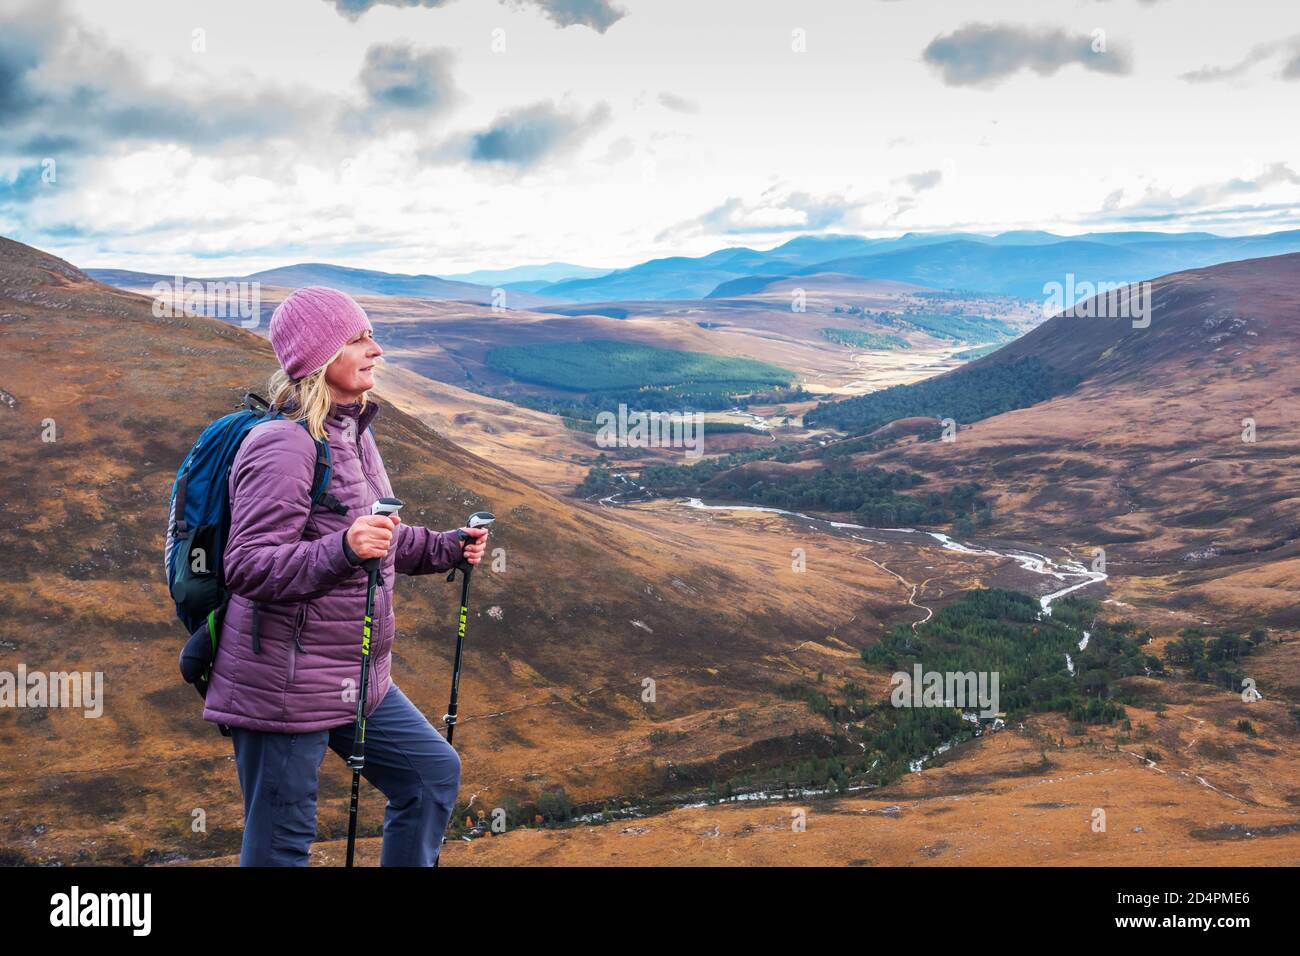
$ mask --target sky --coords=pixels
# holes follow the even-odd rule
[[[1233,235],[1300,227],[1300,2],[1289,0],[279,0],[0,0],[0,233],[87,267],[114,267],[169,274],[236,275],[304,260],[436,276],[561,260],[604,269],[738,245],[767,249],[799,234],[899,235],[908,232],[1047,229],[1064,234],[1116,229],[1204,230]]]

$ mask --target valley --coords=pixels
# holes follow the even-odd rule
[[[1157,279],[1155,320],[1145,336],[1105,320],[1042,318],[1031,301],[991,292],[935,297],[918,284],[820,273],[692,299],[596,300],[516,309],[399,294],[357,294],[387,352],[377,388],[379,448],[414,521],[444,528],[483,506],[497,513],[503,569],[480,576],[461,691],[462,802],[447,850],[446,865],[682,864],[837,865],[1295,863],[1300,857],[1296,590],[1300,590],[1294,324],[1300,308],[1296,255],[1205,268]],[[227,742],[198,717],[198,699],[174,674],[179,631],[157,569],[169,479],[193,436],[275,368],[265,331],[199,316],[154,317],[147,297],[98,283],[70,264],[7,240],[0,244],[0,334],[17,361],[0,381],[15,403],[0,412],[5,487],[38,473],[49,496],[29,542],[12,496],[0,511],[0,545],[29,557],[0,588],[6,654],[33,668],[105,670],[113,706],[92,723],[62,713],[0,712],[0,807],[40,806],[37,816],[0,813],[0,845],[20,862],[234,863],[241,808]],[[954,714],[908,729],[886,709],[892,669],[877,658],[893,639],[935,648],[953,633],[958,608],[984,589],[1025,595],[1031,606],[993,624],[1019,639],[1076,627],[1084,645],[1035,665],[1058,696],[995,727]],[[586,424],[626,387],[613,364],[597,389],[513,376],[491,350],[567,349],[567,358],[674,361],[654,349],[708,356],[707,376],[666,377],[656,401],[705,403],[705,474],[684,476],[681,449],[600,448]],[[426,714],[442,713],[450,677],[452,596],[439,577],[402,580],[394,677]],[[346,812],[347,769],[329,760],[321,775],[321,823],[313,863],[337,864]],[[1249,650],[1198,675],[1177,650],[1190,628],[1213,642],[1262,629]],[[1016,381],[1030,359],[1054,376],[1046,393],[995,395],[981,386],[970,403],[944,407],[971,382]],[[1088,653],[1086,636],[1110,630],[1161,665],[1124,669]],[[653,485],[645,495],[575,494],[597,466]],[[1247,665],[1264,698],[1249,703],[1223,682]],[[512,822],[503,835],[475,823],[479,810],[505,807]],[[367,789],[362,819],[377,827],[383,799]],[[936,335],[935,315],[962,323],[959,338]],[[920,510],[941,521],[863,521]],[[1079,717],[1092,705],[1123,707],[1125,717]],[[362,864],[378,861],[373,829],[362,840]],[[981,730],[908,770],[951,736]],[[194,807],[207,810],[206,833],[187,828]],[[58,441],[38,440],[44,420],[57,422]],[[790,830],[794,808],[806,809],[806,830]],[[1255,420],[1254,442],[1241,440],[1243,418]],[[262,289],[264,309],[288,290]],[[1099,807],[1109,827],[1090,829]]]

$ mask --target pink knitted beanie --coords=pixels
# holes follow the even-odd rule
[[[282,368],[292,379],[298,379],[322,367],[339,348],[362,332],[373,328],[364,310],[347,294],[329,287],[310,286],[296,290],[281,302],[272,315],[269,330],[271,343]]]

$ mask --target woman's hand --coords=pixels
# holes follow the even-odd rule
[[[400,520],[398,515],[369,514],[360,516],[353,522],[346,535],[349,546],[356,555],[363,560],[384,557],[392,543],[396,527]]]
[[[482,527],[476,528],[460,528],[461,532],[469,536],[470,540],[463,544],[463,557],[470,565],[476,565],[481,561],[486,549],[486,540],[488,536],[488,529]]]

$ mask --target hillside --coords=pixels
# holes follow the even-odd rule
[[[1037,538],[1084,549],[1106,548],[1113,586],[1130,597],[1194,608],[1200,613],[1252,617],[1294,627],[1300,587],[1300,389],[1295,371],[1300,355],[1300,254],[1242,261],[1165,276],[1153,283],[1154,308],[1149,328],[1134,328],[1131,320],[1059,316],[992,354],[920,387],[974,382],[981,373],[1032,361],[1078,383],[1061,395],[963,427],[953,442],[933,441],[857,456],[857,466],[904,464],[947,482],[976,481],[995,496],[996,533]]]
[[[955,508],[964,510],[971,488],[979,496],[957,533],[1032,542],[1105,558],[1117,599],[1181,610],[1204,617],[1294,627],[1300,586],[1300,451],[1296,317],[1300,312],[1300,255],[1293,254],[1176,273],[1151,282],[1151,320],[1097,317],[1099,302],[1059,315],[983,358],[920,381],[819,404],[803,414],[805,426],[839,429],[849,437],[784,455],[783,462],[710,463],[695,482],[683,471],[648,470],[638,479],[660,493],[701,495],[804,510],[852,512],[865,524],[917,521],[915,505],[900,500],[858,511],[876,497],[869,477],[877,468],[925,475],[924,494],[954,495]],[[927,428],[892,439],[886,426],[897,419],[929,420]],[[962,427],[945,440],[940,425],[949,418]]]
[[[760,775],[860,761],[863,751],[806,696],[820,684],[884,699],[888,675],[860,658],[889,625],[921,621],[966,588],[1023,584],[1032,579],[1013,560],[816,531],[769,513],[714,513],[659,504],[633,509],[590,508],[557,498],[464,449],[388,403],[380,372],[378,440],[410,520],[448,528],[480,506],[501,516],[492,543],[505,549],[506,570],[477,576],[462,696],[463,803],[501,807],[558,794],[584,808],[682,803],[683,795]],[[0,652],[6,669],[103,671],[107,688],[103,717],[39,709],[0,711],[0,739],[8,757],[0,773],[0,839],[7,862],[229,862],[239,843],[240,800],[227,741],[201,720],[197,698],[175,675],[180,636],[161,578],[163,517],[173,469],[201,426],[264,381],[274,362],[267,343],[251,331],[206,318],[154,318],[149,300],[97,284],[64,261],[0,240],[0,334],[14,360],[0,379],[0,484],[41,494],[10,494],[0,506],[0,547],[23,558],[0,585],[0,615],[8,624]],[[999,736],[956,749],[936,766],[866,798],[830,799],[813,810],[819,837],[784,857],[764,834],[782,807],[679,809],[631,829],[617,823],[580,830],[520,831],[500,841],[453,846],[447,863],[686,862],[907,862],[965,858],[1014,863],[1058,859],[1041,847],[1078,827],[1070,814],[1043,814],[1031,786],[1062,804],[1095,802],[1089,779],[1113,772],[1128,796],[1110,807],[1160,836],[1089,849],[1079,862],[1200,860],[1209,849],[1237,846],[1237,822],[1284,836],[1244,862],[1276,859],[1292,829],[1297,791],[1285,771],[1295,746],[1286,711],[1295,694],[1293,641],[1261,648],[1251,659],[1270,700],[1250,713],[1262,739],[1247,745],[1269,763],[1264,773],[1233,760],[1238,694],[1163,681],[1155,694],[1174,710],[1157,731],[1175,773],[1146,769],[1111,730],[1068,738],[1071,750],[1037,756],[1066,727],[1058,717],[1034,718],[1024,739]],[[401,581],[395,678],[426,714],[441,715],[449,684],[453,594],[437,575]],[[429,387],[404,369],[392,383],[402,405],[452,431],[469,424],[476,446],[525,467],[530,440],[542,452],[554,423],[445,386]],[[337,863],[349,779],[342,763],[328,760],[321,773],[319,863]],[[956,471],[926,442],[910,445],[908,465],[948,482]],[[372,863],[383,798],[363,790],[362,861]],[[1134,598],[1129,555],[1112,555],[1113,596]],[[970,794],[974,800],[935,837],[929,817]],[[564,455],[581,455],[580,446],[560,447],[534,467],[560,481]],[[887,838],[878,825],[904,800],[906,825]],[[1044,480],[1022,468],[1017,480],[1052,484],[1050,461],[1014,458],[1044,470]],[[1147,592],[1135,614],[1158,619],[1162,595]],[[1195,805],[1200,825],[1150,807]],[[807,549],[811,574],[789,573],[795,545]],[[641,700],[646,676],[658,682],[655,702]],[[195,809],[206,814],[206,831],[192,831]],[[1032,533],[1033,508],[1014,516]],[[961,444],[995,419],[961,432]],[[1178,626],[1198,620],[1180,610]]]
[[[0,378],[1,487],[39,491],[39,507],[29,494],[6,493],[0,512],[0,549],[20,557],[0,584],[0,614],[7,623],[0,655],[7,669],[103,671],[107,698],[102,718],[38,709],[0,711],[0,741],[7,753],[0,775],[0,805],[40,810],[0,817],[0,841],[19,859],[126,861],[229,853],[237,844],[240,801],[227,741],[201,719],[198,698],[178,677],[176,659],[182,641],[161,573],[167,497],[176,466],[204,424],[233,408],[243,390],[260,389],[274,366],[269,344],[252,332],[207,318],[155,318],[148,299],[98,284],[64,261],[0,239],[0,325],[9,362]],[[565,502],[458,447],[387,402],[380,387],[379,443],[409,520],[445,529],[481,507],[499,515],[492,544],[505,549],[506,570],[477,576],[456,746],[466,758],[465,792],[535,797],[542,788],[563,785],[576,800],[658,792],[673,784],[648,736],[665,722],[687,721],[701,728],[673,759],[707,770],[726,753],[745,766],[780,759],[787,735],[813,718],[800,704],[772,697],[773,663],[802,639],[822,636],[851,607],[864,623],[894,612],[893,579],[866,563],[764,588],[788,563],[789,537],[745,547],[736,533],[732,559],[717,559],[678,532],[639,518]],[[445,707],[451,669],[453,592],[440,575],[402,580],[394,674],[407,694],[435,719]],[[321,833],[337,833],[346,812],[346,775],[341,764],[322,772]],[[712,727],[712,717],[744,708],[747,712],[745,738]],[[382,799],[367,790],[363,821],[371,829],[382,821]],[[656,707],[641,702],[642,680],[650,675],[661,683]],[[209,816],[206,835],[190,832],[190,810],[202,806]]]

